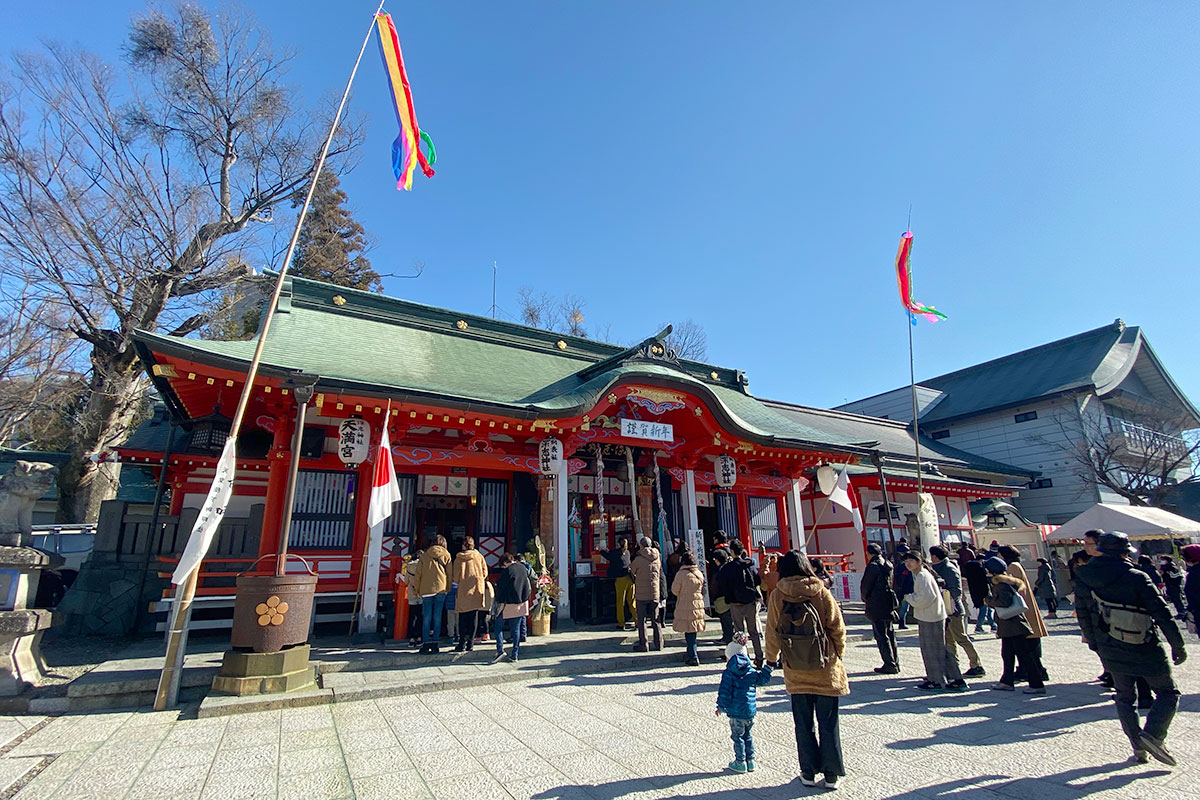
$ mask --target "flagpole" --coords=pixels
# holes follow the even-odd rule
[[[360,568],[354,601],[351,614],[350,629],[348,633],[352,634],[354,630],[355,620],[364,590],[364,584],[366,573],[366,567],[372,542],[371,526],[368,524],[368,534],[365,541],[360,563]],[[384,413],[380,437],[380,449],[386,437],[387,429],[391,413],[391,401],[389,397]],[[372,480],[371,493],[375,492],[374,480]],[[381,454],[377,452],[376,459],[382,458]]]
[[[262,325],[237,408],[231,423],[228,439],[236,441],[253,388],[270,326],[280,298],[285,278],[298,242],[299,235],[349,96],[354,79],[375,27],[375,19],[385,3],[381,0],[363,42],[351,72],[328,134],[318,156],[303,204],[298,216]],[[155,710],[164,710],[176,701],[184,659],[187,629],[198,579],[199,565],[177,586],[171,613],[166,654],[155,700]],[[285,536],[287,532],[281,531],[279,536]]]
[[[915,368],[913,338],[912,330],[915,325],[915,318],[911,311],[907,311],[910,376],[910,390],[912,406],[917,483],[918,503],[918,511],[920,506],[920,495],[923,490],[921,470],[921,459],[919,437],[919,426],[917,408],[917,398],[915,388]],[[912,287],[913,282],[910,267],[909,274],[909,297],[915,296]],[[908,219],[907,232],[911,233],[911,214],[912,208],[910,204]],[[908,258],[911,266],[912,248],[915,244],[915,239],[910,246]],[[885,496],[885,506],[887,501]]]

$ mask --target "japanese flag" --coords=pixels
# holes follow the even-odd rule
[[[847,510],[852,516],[855,528],[861,534],[864,530],[862,517],[853,496],[849,491],[848,464],[841,473],[835,487],[829,496],[830,502]]]
[[[217,463],[213,482],[202,506],[177,567],[171,578],[173,584],[181,584],[199,567],[209,548],[222,520],[231,497],[234,483],[236,463],[236,440],[230,436],[225,443]]]
[[[374,469],[368,513],[368,524],[372,529],[381,524],[391,516],[393,504],[402,500],[390,450],[390,439],[385,420]]]

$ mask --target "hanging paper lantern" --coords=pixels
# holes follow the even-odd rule
[[[554,437],[548,437],[540,442],[539,449],[540,470],[543,475],[554,475],[558,473],[563,459],[562,442]]]
[[[370,432],[370,426],[367,421],[357,418],[352,418],[341,421],[338,432],[338,456],[347,468],[354,469],[366,460],[369,452]]]
[[[734,458],[726,454],[722,454],[717,457],[716,470],[717,485],[721,488],[730,488],[734,486],[736,482],[737,472],[737,465]]]

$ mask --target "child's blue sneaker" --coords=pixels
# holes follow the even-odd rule
[[[756,767],[756,762],[753,760],[748,760],[746,763],[746,771],[751,772],[755,771]]]
[[[743,761],[733,761],[729,763],[728,768],[732,771],[738,773],[744,773],[748,771],[747,763]]]

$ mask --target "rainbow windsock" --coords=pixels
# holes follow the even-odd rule
[[[401,131],[393,143],[392,152],[393,169],[397,180],[397,189],[411,190],[413,174],[418,163],[427,178],[435,174],[431,165],[436,162],[436,152],[431,139],[418,126],[412,99],[412,95],[396,30],[390,14],[377,14],[376,19],[381,54],[391,90],[393,105]],[[428,150],[428,157],[421,151],[420,144],[423,140]]]
[[[932,306],[925,306],[912,298],[912,282],[910,261],[913,236],[912,231],[906,231],[901,238],[895,262],[899,292],[902,303],[915,322],[915,316],[923,316],[932,323],[948,317],[943,313],[938,311]]]

